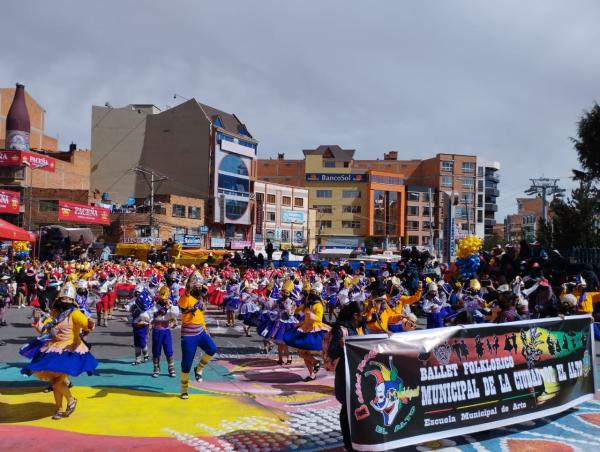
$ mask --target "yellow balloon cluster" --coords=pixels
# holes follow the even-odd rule
[[[482,246],[482,242],[480,238],[474,235],[470,235],[459,241],[457,253],[457,257],[465,259],[472,255],[476,253],[480,250]]]
[[[13,250],[16,252],[25,251],[29,251],[29,243],[25,241],[14,241],[13,244]]]

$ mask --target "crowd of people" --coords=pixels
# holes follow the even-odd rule
[[[206,322],[206,316],[221,308],[226,314],[228,327],[241,326],[246,336],[259,335],[266,354],[276,347],[278,366],[289,366],[297,354],[306,367],[305,382],[315,380],[320,371],[335,371],[335,395],[342,405],[340,420],[346,444],[349,438],[345,409],[345,374],[342,369],[344,336],[369,334],[392,334],[416,329],[489,322],[497,323],[578,314],[594,315],[594,307],[600,300],[598,278],[592,267],[571,265],[556,252],[541,252],[538,244],[498,248],[481,255],[481,264],[476,275],[464,276],[454,267],[440,263],[426,252],[407,248],[399,261],[382,263],[370,268],[363,263],[305,261],[298,267],[275,267],[268,261],[265,266],[246,267],[227,259],[217,265],[206,263],[197,267],[127,259],[119,263],[87,260],[62,263],[28,261],[2,264],[0,270],[0,325],[5,325],[4,315],[8,306],[32,309],[33,326],[40,334],[22,348],[21,354],[31,359],[21,372],[50,382],[56,403],[55,420],[72,415],[77,403],[70,389],[70,377],[86,372],[93,374],[98,364],[88,348],[87,336],[94,328],[107,327],[115,318],[115,304],[124,292],[129,300],[126,306],[135,352],[132,364],[137,365],[153,358],[152,378],[161,376],[161,354],[165,354],[168,377],[177,377],[171,334],[173,328],[181,328],[180,398],[187,399],[191,372],[196,381],[202,381],[203,371],[218,350]],[[600,331],[595,324],[596,339],[600,339]],[[194,360],[199,348],[200,356],[194,367]]]

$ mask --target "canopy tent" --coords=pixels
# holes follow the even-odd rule
[[[36,235],[10,223],[4,220],[0,219],[0,239],[5,240],[19,241],[36,242]]]

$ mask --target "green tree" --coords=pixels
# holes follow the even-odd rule
[[[596,180],[600,180],[600,107],[596,102],[590,111],[585,112],[578,123],[577,132],[577,138],[571,138],[578,155],[583,171],[574,171],[576,178],[589,181]]]
[[[482,247],[484,251],[491,251],[495,246],[499,244],[502,245],[503,243],[503,238],[499,235],[495,233],[491,234],[484,237],[484,239]]]

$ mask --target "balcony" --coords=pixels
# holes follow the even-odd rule
[[[486,196],[497,197],[499,196],[499,190],[495,188],[488,188],[486,187],[484,192]]]
[[[488,212],[497,212],[498,210],[498,205],[495,203],[485,203],[485,211]]]
[[[498,183],[500,182],[500,175],[497,173],[491,173],[485,175],[485,180],[489,182]]]
[[[484,223],[486,227],[489,226],[494,226],[496,223],[495,219],[493,219],[485,218],[485,222]]]

